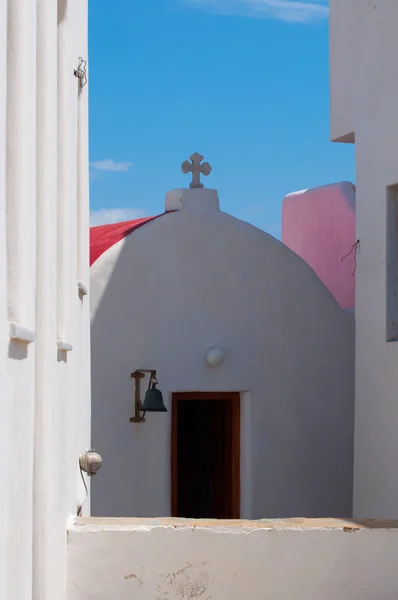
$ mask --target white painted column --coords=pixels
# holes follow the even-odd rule
[[[58,229],[58,336],[59,350],[64,351],[72,350],[71,336],[72,318],[72,293],[77,295],[76,266],[76,239],[71,235],[76,229],[74,221],[76,217],[76,171],[77,87],[77,80],[74,76],[74,69],[78,66],[75,58],[72,13],[71,7],[73,3],[66,0],[61,3],[63,8],[58,25]]]
[[[88,291],[89,281],[89,178],[88,155],[88,86],[87,83],[84,87],[80,87],[78,97],[77,164],[77,227],[78,245],[77,268],[80,292],[83,296]]]
[[[8,288],[8,318],[10,322],[10,340],[8,350],[8,365],[10,402],[11,414],[7,424],[11,437],[9,479],[3,487],[10,493],[7,540],[7,599],[32,600],[32,518],[34,431],[34,375],[35,345],[28,343],[34,340],[35,318],[36,236],[36,0],[8,0],[7,65],[6,183]]]
[[[7,285],[6,236],[5,220],[6,216],[6,186],[5,182],[6,174],[6,88],[7,62],[7,0],[0,0],[0,385],[2,400],[2,413],[0,425],[0,451],[2,458],[0,465],[0,478],[3,488],[0,500],[0,525],[3,533],[0,539],[0,600],[7,600],[7,583],[9,563],[7,553],[7,547],[9,512],[9,504],[10,460],[11,456],[10,441],[11,404],[8,387],[7,372],[6,368],[8,344]]]
[[[58,5],[58,108],[57,112],[58,132],[58,151],[57,162],[58,166],[57,267],[57,287],[58,291],[57,314],[58,359],[57,370],[58,381],[56,426],[59,436],[56,446],[56,454],[62,469],[62,479],[58,474],[57,479],[56,501],[59,506],[56,525],[65,529],[68,516],[77,512],[73,510],[73,503],[71,487],[78,461],[78,456],[71,457],[71,449],[74,445],[73,440],[76,436],[75,425],[71,418],[79,419],[76,410],[75,385],[77,387],[75,367],[75,352],[73,347],[74,307],[77,302],[76,263],[76,238],[73,220],[76,209],[76,141],[77,110],[76,106],[77,82],[74,73],[75,65],[73,47],[73,13],[71,0],[59,0]],[[65,582],[66,572],[66,546],[59,548],[58,556],[61,581]]]
[[[78,68],[79,44],[81,32],[81,0],[68,0],[58,26],[58,279],[58,345],[61,356],[58,367],[58,393],[59,403],[63,413],[64,441],[63,450],[64,456],[65,506],[70,514],[76,514],[79,501],[78,496],[78,485],[82,485],[78,467],[78,457],[82,449],[79,443],[79,435],[82,419],[81,390],[86,377],[90,377],[87,371],[82,372],[80,366],[81,361],[79,343],[81,332],[80,316],[82,311],[78,290],[77,255],[77,219],[78,123],[78,101],[79,81],[73,72]]]
[[[87,64],[87,81],[84,86],[78,88],[78,117],[77,140],[77,236],[78,244],[77,267],[81,305],[77,315],[78,323],[76,336],[79,385],[76,391],[76,397],[79,408],[79,421],[77,425],[79,435],[77,440],[79,452],[90,447],[91,427],[91,375],[90,352],[90,314],[89,291],[89,153],[88,130],[88,97],[89,93],[88,70]],[[78,8],[77,55],[81,57],[88,63],[88,5],[87,0],[80,0]],[[79,504],[85,500],[83,508],[83,514],[90,514],[90,497],[85,498],[85,490],[80,477],[78,473],[78,500]],[[90,481],[88,485],[90,492]]]
[[[45,600],[62,599],[65,582],[62,576],[65,541],[64,528],[66,519],[59,519],[60,508],[56,500],[59,486],[57,475],[62,469],[55,450],[62,435],[57,428],[58,422],[56,416],[58,408],[57,387],[57,3],[53,0],[38,0],[37,5],[37,248],[36,299],[36,370],[35,393],[35,438],[33,506],[33,600]]]
[[[36,0],[8,0],[8,54],[7,77],[7,232],[8,258],[8,310],[10,322],[33,332],[35,327],[35,234],[35,216],[36,194]],[[15,337],[20,337],[16,332]]]

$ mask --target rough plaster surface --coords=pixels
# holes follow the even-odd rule
[[[347,516],[351,515],[353,426],[354,320],[340,308],[311,268],[285,245],[258,229],[219,211],[213,190],[185,190],[181,209],[148,223],[105,252],[91,267],[92,349],[92,444],[105,457],[101,474],[92,481],[92,514],[102,516],[170,516],[170,457],[171,393],[181,391],[241,391],[241,516],[248,518],[290,516]],[[155,368],[169,413],[147,415],[145,424],[130,424],[133,407],[133,386],[129,374],[137,368]],[[213,345],[226,352],[222,366],[214,368],[206,363],[206,352]]]
[[[396,342],[386,343],[386,319],[387,223],[387,187],[398,183],[398,121],[396,117],[396,108],[398,104],[398,65],[395,57],[398,51],[398,39],[395,25],[398,21],[398,3],[390,0],[354,0],[330,0],[331,136],[333,140],[356,140],[356,221],[357,237],[360,241],[356,277],[356,378],[354,488],[354,512],[356,516],[390,518],[398,516],[398,479],[395,475],[398,450],[397,424],[398,420],[398,346]],[[396,272],[397,267],[392,264],[391,269]]]
[[[286,196],[283,202],[282,235],[282,241],[308,263],[326,286],[343,309],[352,310],[355,306],[355,252],[349,253],[356,241],[355,218],[355,188],[350,182],[342,182],[293,193]]]
[[[172,520],[116,520],[84,519],[72,524],[68,537],[68,600],[107,600],[111,598],[125,600],[135,597],[141,600],[179,599],[224,600],[241,600],[246,597],[254,600],[295,598],[299,600],[376,600],[395,600],[398,593],[398,573],[395,567],[395,557],[398,550],[398,531],[396,522],[385,523],[323,520],[300,520],[252,522],[211,522]]]

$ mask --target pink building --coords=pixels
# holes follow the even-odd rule
[[[355,306],[356,235],[355,216],[355,186],[347,181],[292,193],[286,196],[283,202],[282,233],[282,241],[310,265],[343,309],[352,310]]]

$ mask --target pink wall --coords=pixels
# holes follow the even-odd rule
[[[355,187],[350,182],[342,182],[293,193],[286,196],[283,202],[282,231],[282,241],[307,262],[330,291],[342,308],[347,309],[355,309],[355,276],[353,272],[355,268],[355,251],[341,263],[342,257],[348,254],[356,239],[355,212]]]

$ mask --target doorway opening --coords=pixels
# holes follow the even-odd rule
[[[172,400],[171,463],[171,504],[173,517],[189,518],[240,519],[240,393],[174,393]]]

